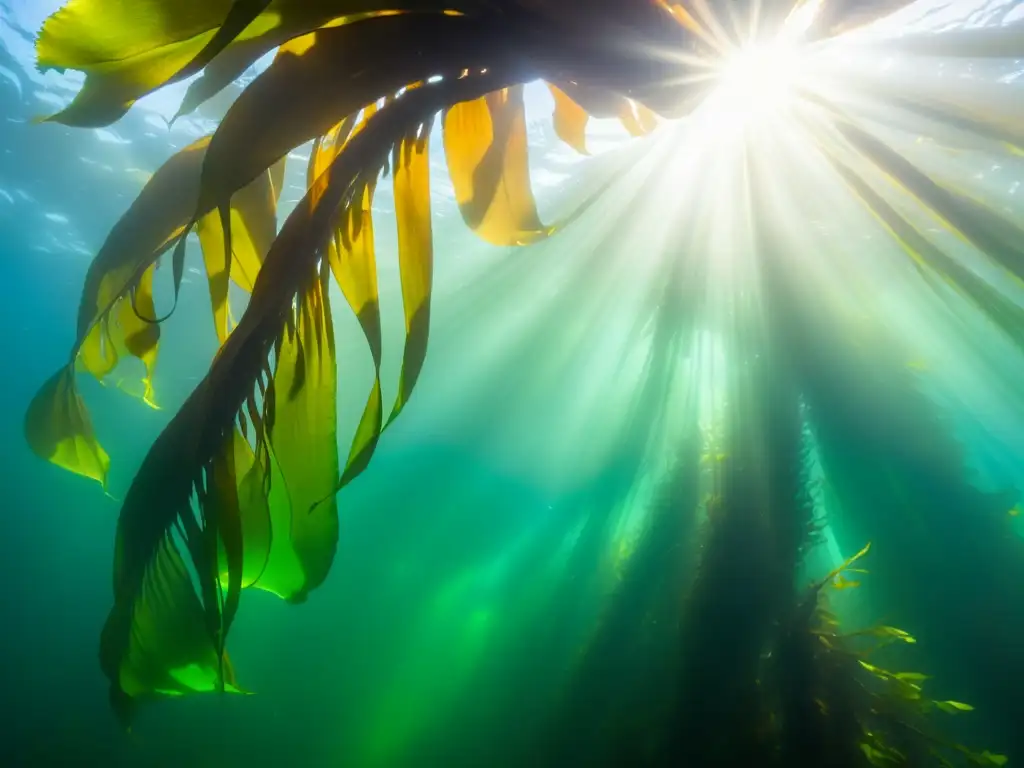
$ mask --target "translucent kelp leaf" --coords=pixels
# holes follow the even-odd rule
[[[153,389],[153,377],[155,369],[160,332],[160,328],[153,320],[156,316],[153,294],[153,284],[155,264],[151,264],[145,271],[130,295],[123,297],[120,301],[115,315],[112,319],[118,330],[118,336],[110,335],[115,344],[123,343],[125,350],[143,362],[145,374],[142,380],[143,387],[142,398],[147,405],[156,408]]]
[[[141,392],[134,392],[122,382],[121,386],[154,407],[153,376],[160,333],[153,298],[152,282],[157,259],[168,249],[195,212],[203,156],[210,138],[205,136],[174,155],[158,169],[125,214],[115,224],[87,272],[77,318],[77,341],[70,354],[69,372],[79,365],[101,381],[114,370],[120,357],[128,353],[140,359],[145,367]],[[260,177],[236,196],[244,208],[244,231],[260,249],[266,250],[274,236],[275,220],[273,213],[281,170],[276,168]],[[74,376],[61,374],[62,388],[43,386],[30,408],[34,416],[49,412],[48,434],[78,435],[81,424],[90,422],[84,405],[74,388]],[[254,254],[239,248],[232,275],[243,288],[251,287],[259,263]],[[82,475],[95,476],[62,463],[65,452],[54,453],[26,420],[26,433],[35,453]],[[180,282],[180,268],[175,267],[175,293]],[[66,417],[69,421],[59,428],[55,420]],[[87,444],[96,443],[90,426]],[[45,397],[58,398],[47,405]]]
[[[861,177],[829,153],[833,166],[857,197],[870,211],[910,258],[923,276],[931,280],[935,277],[961,294],[1018,345],[1024,346],[1024,309],[971,269],[957,261],[932,242],[930,238],[906,219]]]
[[[30,447],[39,456],[65,469],[96,481],[106,487],[110,458],[96,439],[88,412],[75,388],[73,367],[68,366],[55,373],[41,388],[30,403],[25,420],[25,434]]]
[[[128,294],[181,230],[196,205],[202,160],[209,138],[202,138],[169,159],[150,179],[124,215],[118,220],[89,266],[79,304],[76,345],[72,348],[70,364],[52,377],[34,397],[26,419],[26,435],[34,453],[56,465],[104,483],[110,460],[95,438],[86,407],[76,389],[74,373],[79,350],[84,350],[80,364],[100,380],[114,369],[122,350],[129,346],[116,323],[126,323],[126,332],[141,328]],[[156,355],[156,346],[150,332],[143,331],[132,344],[141,355]],[[152,287],[142,294],[140,303],[152,308]],[[146,393],[152,402],[152,371],[147,370],[146,379],[151,384]],[[117,319],[111,316],[120,301]]]
[[[231,231],[231,253],[229,257],[226,251],[227,236],[224,230],[221,213],[216,210],[203,216],[197,224],[197,233],[201,243],[218,339],[222,344],[230,331],[229,282],[233,282],[248,293],[251,293],[258,271],[276,235],[276,208],[279,185],[275,185],[271,179],[275,172],[272,168],[269,177],[247,185],[232,197],[229,211]]]
[[[107,125],[122,117],[136,100],[166,84],[193,76],[211,62],[227,56],[231,63],[216,67],[213,78],[189,98],[190,103],[201,103],[201,96],[212,95],[255,60],[287,40],[314,30],[340,17],[409,10],[440,12],[454,3],[437,4],[429,0],[279,0],[268,9],[266,0],[177,0],[171,8],[164,0],[134,0],[128,3],[111,0],[72,0],[44,23],[36,48],[39,68],[75,69],[86,73],[86,84],[66,109],[48,119],[65,124],[91,127]]]
[[[1007,218],[963,194],[940,185],[909,161],[883,142],[850,123],[841,121],[836,124],[843,136],[860,152],[881,168],[919,201],[933,211],[951,228],[1018,279],[1024,281],[1024,231]]]
[[[492,61],[493,45],[487,35],[480,35],[481,22],[459,16],[411,14],[379,17],[347,25],[316,30],[312,45],[293,46],[276,57],[270,66],[248,86],[230,108],[213,137],[204,164],[199,208],[209,210],[225,204],[235,192],[294,148],[330,131],[332,127],[365,106],[454,64]],[[416,56],[394,56],[390,51],[416,49]]]
[[[530,183],[525,113],[521,86],[515,86],[473,101],[454,105],[444,116],[444,142],[447,164],[461,213],[468,226],[487,242],[504,246],[530,243],[544,237],[547,233],[538,216]]]
[[[589,116],[586,111],[562,90],[553,84],[547,84],[555,102],[555,106],[552,117],[554,129],[559,138],[578,152],[585,155],[589,154],[586,145],[586,127],[589,120]]]
[[[272,540],[267,566],[253,585],[293,602],[301,602],[327,575],[337,547],[338,526],[335,492],[339,470],[336,421],[336,366],[332,320],[327,291],[319,281],[303,298],[295,318],[285,332],[276,352],[276,369],[266,397],[274,412],[268,432],[272,469],[270,505]]]
[[[218,505],[217,518],[223,514],[220,510],[226,508],[227,517],[237,516],[240,539],[236,539],[236,549],[222,545],[219,554],[219,566],[222,588],[230,591],[235,578],[239,589],[251,586],[263,575],[268,561],[273,534],[267,497],[268,453],[262,439],[261,423],[252,426],[259,434],[256,440],[260,458],[237,426],[232,432],[230,464],[225,450],[219,458],[219,471],[215,470],[213,474],[215,493],[211,493],[205,503]],[[239,557],[238,543],[241,547]]]
[[[935,706],[944,712],[951,714],[955,714],[958,712],[966,712],[975,710],[973,706],[961,702],[953,701],[934,701]]]
[[[189,693],[221,691],[242,692],[235,679],[233,669],[226,653],[219,653],[217,644],[209,633],[204,608],[195,591],[190,574],[171,537],[169,533],[160,539],[140,585],[136,599],[119,602],[108,617],[101,636],[100,651],[101,666],[111,683],[111,703],[125,725],[129,725],[139,700],[180,696]],[[125,545],[119,529],[118,550]],[[115,564],[115,585],[118,570]]]
[[[406,138],[396,147],[392,163],[394,183],[395,212],[397,221],[399,263],[405,320],[406,336],[397,397],[388,421],[394,420],[408,401],[422,368],[427,348],[429,330],[433,259],[428,146],[429,130],[425,130],[420,138]]]
[[[364,190],[359,211],[346,219],[347,231],[341,236],[337,236],[329,246],[329,261],[335,279],[364,332],[374,365],[374,381],[352,442],[340,483],[346,485],[367,467],[376,447],[383,426],[383,408],[380,378],[382,342],[372,215],[373,187],[368,187]]]
[[[51,119],[68,125],[99,126],[114,122],[140,97],[175,78],[215,35],[215,29],[226,19],[234,0],[178,0],[171,9],[164,0],[136,0],[130,3],[105,0],[72,0],[44,22],[36,44],[39,68],[77,69],[86,73],[86,82],[70,105]]]

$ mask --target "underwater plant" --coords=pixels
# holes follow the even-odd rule
[[[542,79],[554,96],[553,128],[565,143],[585,154],[589,118],[616,117],[637,137],[653,132],[661,121],[695,115],[714,98],[735,57],[782,38],[795,50],[826,51],[834,38],[905,5],[907,0],[763,2],[753,33],[729,31],[712,4],[653,0],[391,0],[72,0],[43,24],[37,45],[39,67],[82,71],[86,82],[72,104],[47,120],[84,128],[111,124],[147,93],[194,76],[178,114],[190,113],[275,49],[273,62],[242,91],[214,132],[177,153],[160,168],[112,230],[89,268],[68,361],[41,388],[26,414],[26,438],[38,456],[105,486],[109,464],[75,384],[81,370],[103,380],[126,355],[145,364],[144,399],[151,404],[161,322],[174,309],[157,311],[152,293],[156,267],[168,259],[176,304],[189,234],[199,235],[220,348],[207,373],[153,444],[124,499],[116,531],[113,605],[102,633],[100,657],[115,709],[127,724],[140,700],[206,691],[240,691],[225,646],[244,588],[259,588],[299,603],[328,576],[338,537],[337,493],[368,466],[382,434],[408,404],[427,358],[434,256],[428,138],[435,120],[441,123],[448,171],[463,220],[486,242],[508,247],[557,236],[608,189],[596,188],[569,217],[543,223],[530,186],[523,86]],[[985,315],[998,330],[1020,344],[1023,310],[991,274],[1024,279],[1024,231],[999,209],[900,153],[885,136],[910,115],[928,120],[930,138],[949,146],[978,145],[1017,155],[1024,147],[1013,103],[952,89],[904,92],[877,75],[853,73],[839,87],[810,77],[792,86],[794,123],[855,197],[899,244],[908,263],[938,297],[953,295]],[[763,440],[753,454],[730,457],[727,481],[754,466],[792,509],[793,463],[762,463],[764,446],[779,440],[787,457],[798,444],[800,398],[812,390],[811,409],[828,398],[825,385],[783,351],[791,317],[737,353],[750,361],[773,349],[768,399],[749,399],[762,374],[735,380],[736,402],[757,403],[741,420]],[[372,210],[378,178],[393,177],[405,338],[396,400],[386,411],[381,389],[382,340]],[[328,283],[333,279],[360,323],[377,372],[347,456],[337,452],[337,361]],[[781,609],[773,603],[795,568],[804,519],[769,517],[783,508],[761,483],[738,483],[721,500],[742,507],[756,525],[771,518],[772,552],[764,584],[763,614],[753,616],[745,684],[752,685],[757,643]],[[952,56],[1015,56],[1024,52],[1019,34],[996,30],[990,46],[962,33],[906,35],[892,49]],[[279,228],[277,211],[286,156],[312,140],[305,195]],[[779,263],[765,284],[772,313],[781,317],[790,285]],[[763,221],[773,217],[765,175],[752,173],[747,198]],[[935,220],[972,248],[967,255],[947,248],[927,226]],[[236,324],[229,296],[232,283],[250,295]],[[752,522],[723,512],[722,532]]]

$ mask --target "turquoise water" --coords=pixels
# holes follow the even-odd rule
[[[837,183],[820,186],[822,168],[798,163],[804,147],[759,145],[779,193],[779,243],[755,238],[754,219],[742,217],[731,159],[710,154],[714,141],[672,126],[634,142],[611,120],[594,125],[589,161],[559,144],[550,127],[551,101],[542,85],[531,85],[527,97],[533,182],[542,214],[550,221],[610,178],[611,192],[569,228],[539,245],[509,250],[481,244],[459,218],[436,132],[432,139],[436,265],[430,355],[410,406],[385,434],[370,469],[339,496],[340,537],[329,579],[299,606],[247,589],[228,645],[245,696],[200,695],[147,705],[127,735],[107,707],[107,682],[98,666],[98,637],[110,605],[114,531],[121,500],[152,442],[204,373],[217,348],[200,253],[190,248],[179,307],[163,328],[154,410],[137,398],[142,367],[131,359],[103,384],[78,376],[101,440],[112,457],[109,492],[33,457],[22,436],[24,409],[39,386],[68,356],[81,287],[91,256],[153,171],[175,151],[215,127],[219,106],[168,127],[175,96],[161,93],[106,130],[30,123],[74,94],[74,76],[41,75],[31,70],[31,34],[51,8],[16,0],[1,5],[0,146],[1,359],[6,362],[0,418],[4,479],[0,683],[5,704],[0,755],[3,765],[308,765],[399,766],[679,764],[740,708],[726,677],[778,584],[806,586],[872,541],[860,588],[836,592],[833,606],[845,626],[899,626],[918,641],[893,650],[895,667],[933,675],[936,699],[969,702],[976,711],[938,722],[949,737],[1023,761],[1024,567],[1017,489],[1024,482],[1019,349],[970,304],[926,292],[891,241]],[[1020,223],[1021,157],[973,147],[960,159],[928,154],[913,141],[925,125],[895,142]],[[374,377],[359,327],[333,287],[338,348],[340,448],[344,456]],[[380,193],[376,216],[385,344],[385,402],[395,395],[402,327],[392,203]],[[930,71],[1006,85],[1010,113],[1022,62],[929,62]],[[802,509],[819,534],[788,555],[785,526],[758,528],[782,508]],[[719,465],[737,486],[729,526],[716,528],[712,501]],[[303,194],[308,145],[293,151],[281,203],[285,211]],[[775,302],[750,301],[761,259],[772,286]],[[700,592],[715,556],[733,576]],[[747,463],[770,468],[752,482],[727,473]],[[779,576],[765,566],[775,549],[795,567]],[[157,304],[170,306],[170,279],[158,272]],[[1004,290],[1020,306],[1019,287]]]

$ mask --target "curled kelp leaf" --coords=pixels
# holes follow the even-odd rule
[[[145,328],[141,313],[152,309],[151,267],[189,220],[196,203],[202,158],[209,139],[204,137],[174,155],[153,176],[137,198],[113,228],[87,271],[78,313],[76,340],[69,357],[69,363],[36,394],[26,414],[25,434],[36,454],[70,471],[104,482],[109,460],[95,438],[86,408],[75,387],[74,374],[76,361],[100,380],[112,371],[123,351],[132,351],[147,363],[145,396],[152,402],[151,378],[158,330]],[[129,295],[147,274],[149,283],[133,298]]]
[[[75,390],[73,371],[79,366],[101,381],[114,370],[120,358],[129,353],[144,362],[141,392],[132,392],[123,382],[119,385],[155,408],[153,377],[160,334],[152,284],[157,260],[168,250],[195,213],[202,162],[210,137],[204,137],[175,154],[159,168],[111,231],[88,270],[78,310],[76,339],[66,366],[70,373],[52,379],[61,381],[62,387],[44,386],[35,397],[26,415],[25,430],[29,444],[38,455],[78,474],[98,479],[95,462],[87,458],[93,453],[106,457],[89,425],[88,433],[81,431],[90,421],[83,402]],[[251,242],[244,237],[250,235],[253,251],[239,247],[229,273],[242,288],[250,289],[260,261],[274,235],[276,198],[279,193],[283,168],[276,166],[240,191],[232,200],[231,215],[240,221],[241,245]],[[226,325],[226,311],[214,301],[218,332]],[[87,451],[55,450],[53,445],[95,445]],[[180,280],[180,272],[176,277],[175,294]]]
[[[451,107],[444,116],[444,144],[448,171],[454,187],[456,200],[466,224],[486,241],[501,246],[530,243],[544,237],[548,232],[539,219],[530,183],[525,113],[521,86],[515,86],[470,102],[464,102]]]

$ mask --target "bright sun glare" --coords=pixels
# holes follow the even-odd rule
[[[776,113],[787,106],[800,79],[807,72],[807,55],[803,37],[820,8],[820,0],[808,0],[801,4],[787,20],[779,34],[773,40],[752,42],[734,49],[721,60],[717,74],[717,85],[711,99],[712,122],[721,129],[726,121],[736,127]]]
[[[747,117],[758,116],[782,106],[787,102],[800,69],[800,49],[795,45],[783,39],[769,43],[753,44],[740,49],[724,62],[718,81],[718,95],[724,106],[728,106],[736,117]]]

